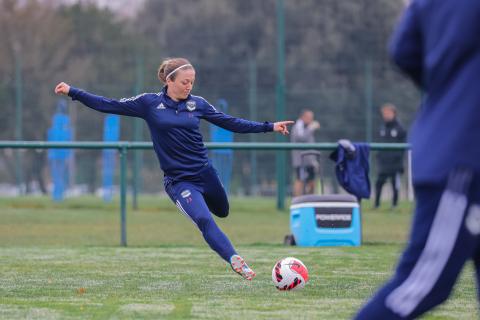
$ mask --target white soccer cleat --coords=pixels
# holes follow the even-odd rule
[[[238,255],[233,255],[230,259],[230,263],[233,270],[247,280],[252,280],[256,275],[254,271],[247,265],[243,258]]]

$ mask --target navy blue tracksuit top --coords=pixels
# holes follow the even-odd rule
[[[191,95],[186,99],[178,102],[171,99],[166,93],[166,87],[159,93],[145,93],[128,99],[114,100],[91,94],[75,87],[70,87],[69,96],[74,100],[78,100],[87,106],[100,112],[137,117],[144,119],[148,125],[156,154],[159,160],[161,168],[166,176],[174,180],[186,180],[193,179],[209,163],[207,150],[204,144],[199,128],[200,119],[205,119],[211,123],[228,130],[239,133],[273,132],[273,123],[266,122],[262,123],[233,117],[218,111],[202,97]]]
[[[396,63],[421,89],[424,93],[421,106],[411,132],[410,141],[412,146],[413,176],[415,183],[427,183],[444,181],[451,170],[459,166],[468,167],[480,172],[480,1],[464,0],[413,0],[404,13],[390,44],[390,53]]]

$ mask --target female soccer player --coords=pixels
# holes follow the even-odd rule
[[[222,218],[229,214],[229,205],[226,193],[220,182],[216,171],[212,166],[207,154],[199,128],[200,119],[204,119],[227,130],[240,133],[251,133],[275,131],[287,135],[289,126],[294,121],[268,122],[260,123],[233,117],[218,111],[202,97],[190,95],[195,79],[195,70],[189,61],[183,58],[174,58],[163,61],[158,70],[158,78],[165,85],[160,93],[145,93],[128,99],[114,100],[91,94],[62,82],[56,86],[55,93],[67,95],[89,107],[101,112],[144,118],[149,127],[155,151],[164,174],[164,186],[167,193],[176,206],[198,227],[209,246],[231,265],[232,269],[248,280],[254,279],[255,273],[236,252],[229,240],[216,224],[210,212]]]

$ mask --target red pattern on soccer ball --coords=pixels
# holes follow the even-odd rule
[[[308,272],[305,266],[300,263],[296,261],[294,263],[290,265],[290,269],[295,272],[301,275],[305,282],[309,281],[308,280]]]
[[[280,272],[281,266],[281,262],[278,262],[275,267],[275,274],[277,282],[279,282],[283,280],[283,278]]]
[[[278,290],[283,291],[288,291],[293,289],[298,286],[301,282],[301,280],[297,278],[295,278],[293,282],[289,285],[285,285],[283,288],[277,287]]]

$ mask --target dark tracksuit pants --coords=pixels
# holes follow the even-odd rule
[[[458,276],[467,260],[473,259],[476,270],[477,285],[480,281],[480,175],[474,175],[465,171],[457,171],[450,175],[448,183],[435,185],[415,185],[415,193],[417,203],[409,242],[400,260],[394,275],[358,313],[354,319],[382,320],[395,319],[413,319],[417,317],[447,299]]]
[[[400,172],[394,172],[392,173],[379,173],[378,177],[376,181],[375,190],[376,194],[375,195],[375,207],[379,207],[382,190],[385,183],[390,178],[392,189],[393,194],[392,201],[392,205],[397,207],[398,202],[398,198],[400,187]]]
[[[230,241],[217,225],[211,213],[222,218],[228,216],[229,212],[229,205],[227,196],[216,171],[210,164],[193,180],[183,181],[171,181],[165,178],[165,190],[171,199],[184,215],[186,215],[200,230],[204,238],[211,248],[221,256],[225,261],[230,262],[230,257],[236,253]]]

